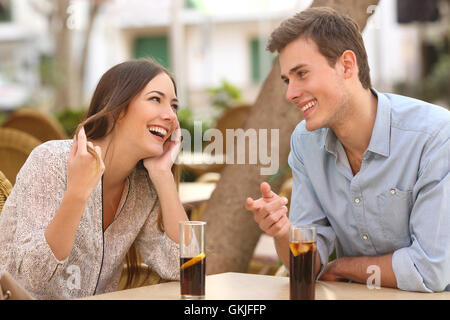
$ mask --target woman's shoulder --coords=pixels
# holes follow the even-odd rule
[[[44,158],[48,157],[61,158],[68,157],[72,144],[73,140],[51,140],[41,144],[34,149],[30,155],[30,157],[37,157]]]
[[[72,144],[72,140],[52,140],[41,144],[35,148],[33,150],[30,154],[24,165],[25,168],[35,168],[32,170],[36,170],[36,168],[44,168],[50,170],[65,170],[67,163],[68,158]]]

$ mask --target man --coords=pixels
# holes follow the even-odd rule
[[[268,46],[269,51],[278,51],[282,77],[287,86],[286,99],[294,104],[303,114],[305,120],[299,124],[292,135],[289,162],[294,177],[289,219],[287,217],[287,199],[274,194],[266,182],[261,185],[262,196],[259,200],[247,199],[246,208],[253,212],[255,220],[263,231],[274,238],[278,254],[285,266],[289,266],[289,225],[313,225],[317,227],[316,275],[319,279],[336,281],[345,279],[365,284],[370,274],[366,273],[370,265],[380,269],[381,285],[412,291],[433,292],[450,290],[450,112],[440,107],[402,96],[380,93],[372,89],[366,51],[357,25],[352,19],[327,8],[315,8],[304,11],[285,21],[272,33]],[[328,259],[335,246],[338,258],[329,264]]]

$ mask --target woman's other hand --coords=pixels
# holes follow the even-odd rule
[[[73,144],[69,154],[67,174],[68,176],[68,188],[67,190],[79,196],[83,199],[87,199],[99,181],[104,171],[105,167],[102,158],[102,149],[98,146],[94,146],[92,142],[87,141],[87,139],[84,128],[81,128],[78,133],[74,138]],[[91,148],[91,152],[88,149],[89,146]],[[95,155],[90,153],[95,151]]]

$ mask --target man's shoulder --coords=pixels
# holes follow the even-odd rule
[[[391,126],[399,130],[421,132],[431,135],[435,135],[441,130],[449,126],[450,124],[450,111],[443,107],[439,106],[423,101],[409,97],[393,94],[384,94],[390,102],[391,110]]]
[[[324,128],[313,131],[308,131],[306,128],[305,121],[301,121],[296,127],[292,134],[291,139],[291,151],[314,157],[318,155],[317,153],[323,152],[323,147],[328,130],[329,129]]]

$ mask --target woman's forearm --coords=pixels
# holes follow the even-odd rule
[[[162,212],[163,223],[165,231],[172,240],[177,243],[179,242],[179,235],[178,222],[189,220],[182,204],[181,203],[174,178],[172,172],[164,173],[157,176],[153,175],[151,178],[155,186],[159,199]]]
[[[69,256],[73,246],[76,232],[86,205],[87,200],[83,197],[79,196],[75,193],[67,191],[56,214],[45,231],[45,237],[55,257],[59,260],[63,260]]]

